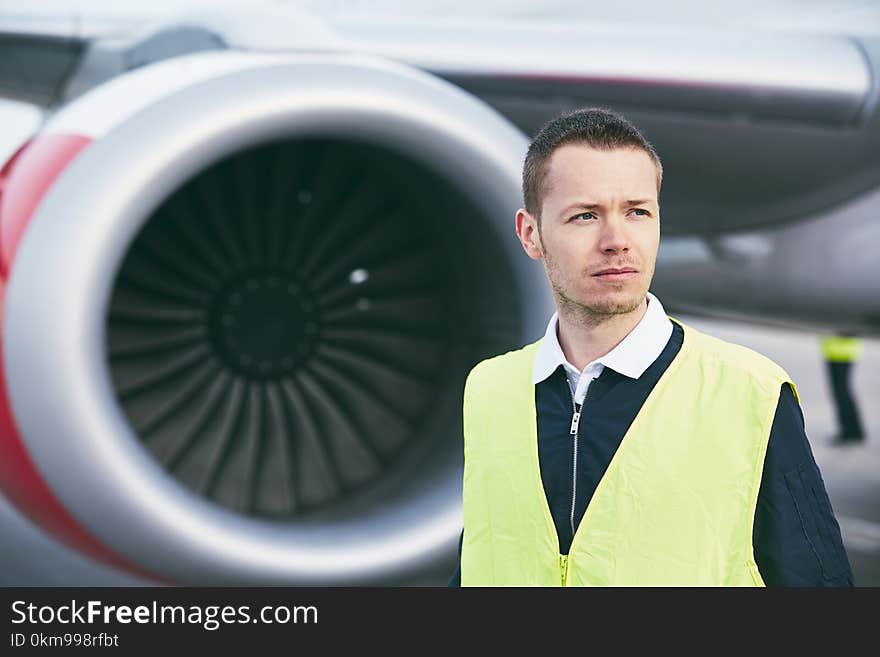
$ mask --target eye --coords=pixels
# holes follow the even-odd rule
[[[595,219],[595,215],[591,212],[582,212],[572,217],[571,219],[580,219],[582,218],[586,220],[590,220]]]
[[[631,211],[637,215],[635,216],[650,216],[650,212],[646,210],[639,208],[635,208]]]

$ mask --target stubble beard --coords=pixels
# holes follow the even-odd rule
[[[560,272],[552,255],[544,248],[544,260],[545,270],[553,292],[560,315],[564,316],[569,321],[588,328],[592,328],[620,316],[635,312],[645,301],[647,290],[635,292],[630,296],[622,297],[611,296],[593,301],[585,302],[573,298],[564,290],[561,280]],[[650,282],[654,271],[648,278]]]

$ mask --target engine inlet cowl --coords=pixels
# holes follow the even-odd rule
[[[76,519],[108,548],[169,582],[216,584],[343,584],[411,581],[421,572],[453,563],[461,529],[461,391],[471,365],[539,337],[552,306],[541,269],[524,256],[513,232],[525,138],[496,112],[448,83],[398,65],[360,58],[292,58],[223,68],[224,52],[197,56],[217,73],[161,95],[94,141],[61,175],[35,213],[18,250],[7,289],[3,344],[9,393],[23,442],[52,491]],[[97,91],[74,103],[80,116],[101,99]],[[111,82],[122,90],[137,75],[162,77],[146,69]],[[156,64],[173,72],[180,62]]]

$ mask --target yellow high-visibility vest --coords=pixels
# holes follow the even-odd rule
[[[642,406],[602,478],[575,533],[568,556],[560,554],[557,534],[542,485],[538,455],[535,398],[531,377],[537,343],[481,362],[468,375],[464,397],[465,461],[463,487],[464,532],[461,559],[462,586],[570,586],[574,585],[647,586],[765,585],[753,557],[752,527],[768,440],[782,384],[791,380],[785,371],[770,360],[742,346],[727,343],[684,326],[683,345]]]
[[[861,354],[861,342],[858,337],[848,336],[824,336],[820,338],[821,349],[823,356],[826,360],[833,362],[852,362],[858,359]]]

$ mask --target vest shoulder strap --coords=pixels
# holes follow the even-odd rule
[[[519,349],[509,351],[503,354],[486,359],[476,364],[469,373],[465,384],[465,397],[475,389],[490,386],[495,382],[515,381],[522,378],[525,372],[531,373],[533,369],[536,351],[541,341],[540,339]]]
[[[790,384],[797,400],[799,401],[798,392],[786,370],[769,358],[745,346],[729,342],[713,336],[706,334],[673,319],[682,326],[685,331],[685,341],[691,340],[693,348],[690,353],[697,353],[701,358],[714,359],[725,367],[747,373],[756,385],[771,385],[777,388],[786,382]]]

